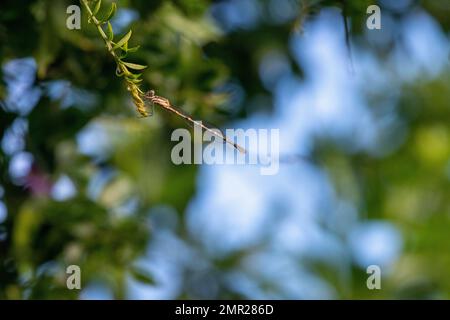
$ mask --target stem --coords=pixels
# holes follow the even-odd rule
[[[150,116],[147,110],[144,102],[142,99],[143,92],[135,82],[133,77],[131,77],[135,75],[131,72],[130,72],[125,64],[115,52],[115,43],[107,36],[102,27],[105,22],[102,22],[97,19],[89,6],[88,1],[86,0],[80,0],[87,12],[89,17],[89,21],[92,21],[104,41],[109,52],[113,57],[116,64],[116,73],[119,77],[124,76],[124,79],[127,85],[127,90],[131,93],[133,100],[138,112],[144,117]],[[128,50],[122,49],[126,52]]]
[[[94,24],[97,28],[99,33],[104,41],[108,49],[108,50],[121,70],[124,74],[128,75],[129,73],[127,69],[120,63],[120,59],[117,56],[117,55],[113,49],[113,46],[111,42],[108,38],[101,26],[101,24],[99,20],[94,16],[92,11],[87,2],[87,0],[81,0],[82,3],[85,7],[88,13],[90,19]]]

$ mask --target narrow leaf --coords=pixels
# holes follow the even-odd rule
[[[101,4],[101,0],[98,0],[92,12],[92,15],[95,16],[98,12],[100,8]]]
[[[141,47],[139,45],[131,48],[128,48],[127,52],[132,52],[130,53],[135,52]]]
[[[132,32],[131,29],[123,38],[119,40],[113,48],[113,50],[115,50],[121,47],[126,43],[127,43],[131,36]]]
[[[143,79],[130,79],[128,80],[134,83],[137,84],[143,81]]]
[[[111,5],[111,6],[110,10],[108,14],[104,20],[104,21],[108,21],[112,19],[116,12],[117,8],[117,7],[115,2],[114,1]]]
[[[123,59],[127,57],[128,53],[128,42],[127,42],[120,48],[122,51],[122,52],[120,56],[120,59]]]
[[[108,20],[107,25],[107,32],[108,38],[111,42],[113,39],[114,35],[111,23]]]
[[[137,79],[141,77],[142,75],[142,73],[132,74],[132,72],[129,76],[130,78]]]
[[[146,66],[137,64],[126,62],[124,62],[122,61],[124,65],[125,65],[131,69],[138,70],[142,70],[148,67]]]
[[[120,77],[124,75],[124,73],[120,68],[118,65],[116,68],[116,74],[119,78]]]

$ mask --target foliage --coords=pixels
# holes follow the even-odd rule
[[[402,47],[402,34],[393,31],[384,41],[368,41],[365,27],[366,7],[373,1],[294,1],[288,18],[279,20],[273,6],[274,1],[256,0],[257,18],[239,12],[244,18],[227,30],[226,11],[210,11],[224,1],[166,1],[122,0],[117,7],[112,1],[102,0],[110,10],[102,15],[102,2],[81,1],[84,6],[81,30],[68,30],[65,25],[66,9],[73,1],[27,0],[5,0],[0,13],[1,106],[0,111],[0,204],[4,204],[7,212],[5,221],[0,221],[0,299],[19,299],[80,298],[85,293],[65,289],[65,266],[78,263],[83,271],[83,288],[101,287],[111,291],[114,298],[130,298],[128,283],[134,281],[150,286],[160,284],[151,267],[141,265],[141,257],[152,257],[159,235],[172,232],[180,243],[192,253],[193,264],[201,265],[201,271],[173,260],[183,271],[177,298],[244,298],[227,281],[235,269],[240,270],[255,253],[272,247],[264,242],[221,256],[207,251],[189,231],[186,214],[191,199],[199,193],[196,166],[174,166],[170,160],[170,130],[180,125],[174,116],[162,122],[159,114],[143,119],[136,117],[133,110],[136,106],[141,116],[147,116],[140,85],[152,88],[198,118],[210,120],[219,125],[256,116],[271,116],[282,99],[274,93],[283,77],[274,75],[268,83],[261,76],[264,58],[271,53],[284,57],[290,76],[300,83],[305,80],[305,64],[292,51],[293,38],[309,37],[305,25],[325,10],[345,13],[350,25],[351,50],[367,49],[379,61],[388,61],[396,48]],[[392,70],[392,91],[373,92],[369,82],[363,94],[369,97],[372,115],[382,123],[393,121],[399,125],[383,131],[381,146],[397,143],[392,149],[354,150],[352,143],[328,135],[316,136],[311,143],[311,166],[317,166],[332,183],[336,197],[355,206],[362,221],[385,220],[397,225],[404,238],[403,252],[390,274],[383,278],[383,290],[375,293],[365,287],[366,272],[351,259],[347,269],[341,270],[313,255],[299,258],[298,266],[330,285],[338,298],[449,298],[450,286],[449,226],[449,109],[450,83],[447,64],[443,74],[433,79],[424,75],[405,85]],[[438,28],[448,35],[450,29],[448,1],[416,2],[403,11],[387,6],[382,8],[395,28],[405,16],[423,10],[433,18]],[[269,279],[260,276],[260,270],[252,270],[251,277],[262,291],[277,298],[292,297],[269,281],[283,277],[282,271]],[[318,218],[318,228],[341,243],[347,243],[347,234],[336,231],[339,221],[323,221]],[[11,60],[34,57],[30,81],[22,70],[6,71],[5,67]],[[33,163],[26,176],[16,177],[10,173],[17,156],[30,156]],[[61,178],[69,178],[77,192],[71,197],[60,199],[52,192]],[[8,101],[13,82],[22,82],[24,90],[15,101]],[[205,294],[200,288],[210,282],[216,285],[214,295]],[[285,212],[282,203],[270,208],[279,220]],[[136,19],[121,25],[120,18],[130,9]],[[79,150],[82,139],[94,142],[90,150]],[[126,83],[126,87],[111,74],[114,67]],[[398,99],[392,107],[386,102],[391,94]],[[129,47],[132,29],[134,42],[141,46]],[[133,52],[133,62],[123,60]],[[6,140],[13,132],[17,140]],[[152,70],[141,73],[147,64]]]
[[[105,18],[101,20],[97,19],[96,15],[100,9],[101,4],[101,0],[98,0],[95,5],[93,12],[86,0],[81,0],[88,13],[89,18],[87,22],[91,22],[96,26],[99,33],[105,42],[107,48],[117,64],[116,71],[117,76],[125,78],[127,85],[127,90],[130,91],[137,109],[142,116],[146,118],[149,114],[145,108],[144,102],[141,96],[143,93],[138,84],[142,82],[141,73],[134,73],[129,70],[142,70],[146,68],[146,66],[124,61],[122,60],[127,57],[128,53],[135,52],[138,50],[139,46],[129,48],[128,43],[131,37],[132,32],[131,30],[117,42],[114,42],[114,34],[111,22],[110,21],[114,16],[117,9],[116,4],[112,3],[109,12]],[[107,35],[102,27],[103,25],[107,25]],[[119,50],[122,52],[118,55],[115,50]]]

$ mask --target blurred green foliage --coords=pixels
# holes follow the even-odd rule
[[[39,298],[78,298],[80,292],[65,289],[65,266],[78,263],[83,271],[83,284],[101,283],[112,289],[115,298],[127,298],[126,280],[129,276],[151,285],[153,276],[134,263],[145,251],[153,233],[147,218],[153,205],[168,202],[181,216],[195,191],[196,166],[177,167],[170,162],[170,129],[184,125],[178,118],[158,114],[149,119],[138,119],[125,85],[114,75],[115,63],[83,11],[82,29],[71,31],[66,28],[66,9],[73,1],[27,0],[3,0],[0,13],[0,61],[2,65],[13,59],[31,56],[37,61],[37,75],[32,85],[39,86],[51,80],[68,80],[74,88],[84,89],[95,95],[95,103],[90,107],[81,104],[68,108],[61,107],[62,99],[51,100],[45,92],[34,109],[24,117],[6,108],[0,108],[0,137],[20,116],[28,120],[25,149],[33,155],[33,179],[38,185],[18,183],[7,173],[11,157],[0,149],[0,183],[5,192],[2,198],[7,208],[7,218],[0,226],[0,234],[6,235],[0,241],[0,299]],[[450,138],[450,80],[447,74],[437,79],[420,81],[403,89],[399,111],[408,129],[407,138],[396,152],[385,156],[349,154],[331,141],[318,141],[314,153],[333,178],[337,192],[354,203],[370,219],[387,219],[399,226],[405,238],[405,251],[383,290],[375,294],[362,287],[367,274],[354,266],[350,283],[344,283],[329,267],[313,260],[309,262],[316,273],[333,284],[341,298],[448,298],[450,291],[450,199],[449,176]],[[243,118],[255,112],[255,99],[260,102],[259,109],[270,113],[272,97],[258,75],[259,64],[265,52],[276,50],[285,54],[300,79],[303,73],[289,50],[289,38],[295,31],[295,19],[276,24],[264,21],[253,28],[233,30],[225,35],[206,13],[211,3],[205,0],[191,1],[184,0],[164,1],[118,0],[118,9],[133,8],[140,17],[128,26],[134,31],[130,46],[141,45],[139,51],[133,54],[133,62],[150,66],[143,74],[143,88],[152,88],[197,117],[220,124],[230,120]],[[325,7],[345,8],[351,22],[351,36],[360,39],[365,23],[365,10],[372,1],[310,1],[307,12],[297,11],[302,23]],[[84,155],[77,150],[76,134],[88,125],[101,125],[113,142],[105,157],[97,158]],[[58,202],[50,196],[48,186],[63,175],[69,176],[76,186],[77,197]],[[420,5],[431,13],[446,33],[450,30],[448,1],[422,1]],[[96,197],[88,197],[89,180],[105,170],[112,170],[116,173]],[[239,99],[220,90],[230,79],[239,83],[245,91],[244,99]],[[246,252],[214,262],[216,270],[224,272],[239,262]],[[130,198],[138,199],[136,207],[131,215],[120,214],[120,208]],[[239,297],[224,286],[218,297]],[[0,85],[0,99],[6,99],[6,89],[4,81]],[[189,242],[189,237],[182,229],[178,235]],[[185,291],[180,297],[196,298]],[[260,1],[264,9],[268,11],[267,1]],[[106,8],[111,1],[104,1]]]

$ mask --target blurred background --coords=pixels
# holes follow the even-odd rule
[[[225,128],[280,128],[282,162],[277,176],[261,176],[258,165],[174,165],[171,161],[171,132],[186,123],[158,109],[151,118],[139,118],[122,79],[115,76],[115,64],[82,7],[81,31],[66,29],[66,8],[77,1],[3,0],[0,8],[0,299],[245,299],[390,299],[405,298],[450,299],[450,68],[449,59],[450,1],[294,0],[159,1],[121,0],[112,24],[117,37],[133,29],[130,45],[142,46],[128,60],[148,65],[142,88],[155,90],[195,117]],[[366,29],[366,8],[373,3],[381,6],[381,30]],[[82,290],[66,289],[66,266],[80,265]],[[381,266],[381,290],[368,290],[366,267],[373,264]],[[99,15],[105,15],[111,2],[104,0]]]

